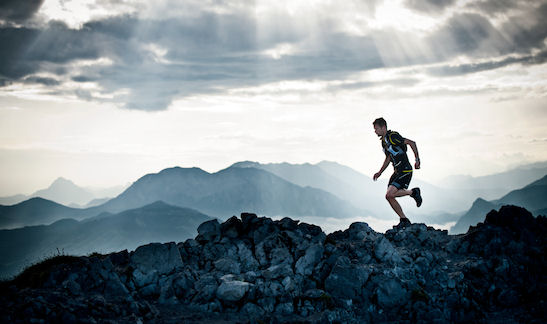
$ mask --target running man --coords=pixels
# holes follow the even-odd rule
[[[379,172],[374,175],[373,180],[376,181],[387,167],[391,161],[394,168],[394,172],[389,181],[387,191],[385,197],[395,212],[399,215],[400,219],[399,225],[409,225],[410,221],[405,215],[400,205],[395,198],[410,195],[416,202],[418,208],[423,203],[419,187],[408,190],[409,183],[412,177],[413,170],[406,153],[408,144],[411,147],[416,160],[415,165],[415,169],[420,169],[420,161],[417,147],[415,142],[409,139],[403,137],[398,133],[387,129],[387,122],[382,118],[378,118],[373,123],[375,133],[381,138],[383,150],[386,156],[383,164]]]

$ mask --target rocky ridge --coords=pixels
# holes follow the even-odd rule
[[[16,323],[31,322],[89,323],[106,322],[129,323],[196,323],[205,321],[219,323],[237,322],[246,323],[322,322],[365,323],[470,323],[541,323],[547,320],[545,299],[547,295],[546,241],[547,219],[542,216],[535,218],[524,208],[506,206],[488,213],[484,222],[470,228],[466,234],[453,236],[422,224],[413,224],[404,228],[395,228],[383,234],[375,232],[365,223],[354,223],[346,230],[326,235],[320,227],[303,223],[287,218],[277,221],[247,213],[229,219],[222,224],[215,220],[202,223],[198,229],[198,237],[180,243],[148,244],[133,251],[83,257],[58,256],[31,267],[11,281],[2,283],[0,319],[4,322]]]

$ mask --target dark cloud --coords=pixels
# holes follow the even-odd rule
[[[41,6],[45,0],[0,0],[0,20],[12,22],[22,22],[32,17],[38,10]]]
[[[466,55],[477,58],[483,58],[515,54],[531,55],[532,51],[545,49],[545,40],[547,36],[547,2],[537,7],[531,7],[523,13],[516,13],[500,26],[496,27],[483,15],[475,13],[467,13],[455,15],[449,19],[445,25],[429,38],[428,42],[435,53],[439,62],[460,55]],[[513,63],[509,57],[502,66]],[[499,63],[486,63],[494,66]]]
[[[466,6],[469,9],[473,9],[477,10],[482,14],[489,16],[494,16],[500,14],[505,14],[514,9],[521,8],[529,8],[545,0],[521,0],[517,1],[513,0],[484,0],[482,1],[476,1],[468,3]]]
[[[510,39],[511,43],[510,50],[515,52],[524,53],[528,52],[532,49],[540,49],[545,48],[545,40],[547,37],[547,2],[543,0],[543,4],[538,7],[531,7],[525,14],[517,15],[513,17],[503,24],[501,28],[503,32]]]
[[[421,82],[417,79],[413,78],[399,78],[401,79],[396,79],[380,81],[373,82],[371,81],[351,82],[333,86],[329,87],[329,90],[337,91],[338,90],[348,90],[363,89],[375,87],[380,86],[400,86],[404,87],[413,86]]]
[[[456,0],[406,0],[406,6],[417,11],[428,13],[440,13],[454,4]]]
[[[26,83],[35,84],[40,84],[48,86],[55,86],[60,85],[60,83],[57,79],[45,77],[31,76],[30,77],[26,77],[23,81]]]
[[[337,21],[326,19],[318,21],[313,35],[295,19],[289,19],[281,13],[268,21],[259,21],[253,11],[235,10],[221,14],[210,11],[197,12],[180,19],[142,19],[129,15],[117,16],[85,23],[80,29],[74,29],[61,22],[50,22],[42,28],[0,27],[0,44],[11,44],[0,48],[0,86],[15,82],[30,82],[53,86],[66,79],[81,83],[96,82],[103,95],[115,95],[112,101],[130,109],[165,110],[174,99],[191,95],[220,92],[239,87],[247,87],[285,80],[343,80],[356,72],[385,67],[444,62],[458,55],[484,59],[494,57],[491,62],[433,69],[427,72],[436,75],[453,75],[493,69],[513,63],[536,64],[545,60],[544,54],[534,56],[530,54],[532,49],[543,48],[547,30],[543,17],[547,16],[546,6],[541,6],[524,17],[519,16],[504,25],[495,27],[485,16],[477,13],[456,14],[424,41],[434,54],[427,57],[411,50],[395,53],[393,60],[386,60],[386,48],[395,51],[401,46],[386,47],[382,56],[377,47],[379,38],[397,43],[392,30],[379,31],[373,36],[357,36],[339,32]],[[355,89],[381,85],[381,82],[363,83],[342,84],[338,89]],[[84,99],[102,101],[104,96],[94,97],[94,92],[79,89],[75,94]],[[274,57],[266,54],[282,45],[296,49]],[[453,1],[420,1],[438,6],[438,11],[451,5]],[[418,81],[410,79],[389,81],[394,85],[409,86]],[[77,65],[77,61],[103,59],[103,64]],[[42,72],[59,76],[51,78],[40,77]],[[496,61],[495,57],[512,54],[509,58]],[[117,1],[104,0],[117,6]],[[63,91],[61,86],[53,91]]]
[[[507,47],[511,45],[490,22],[490,21],[483,16],[478,14],[467,13],[454,16],[448,20],[445,26],[438,30],[435,34],[430,37],[429,42],[435,52],[440,59],[448,58],[459,55],[464,54],[475,56],[484,56],[499,55],[507,52]]]
[[[30,43],[31,45],[40,33],[38,30],[36,30],[25,28],[14,28],[8,27],[6,28],[0,28],[0,44],[9,44],[9,46],[0,45],[0,76],[8,81],[15,79],[18,79],[32,73],[38,69],[38,63],[36,62],[21,59],[25,54]]]
[[[472,64],[450,65],[432,68],[428,69],[427,71],[430,75],[439,76],[455,76],[491,70],[504,67],[513,64],[533,65],[538,64],[544,64],[547,60],[547,51],[543,51],[535,55],[528,55],[521,57],[509,57],[500,61],[495,61],[478,63]]]

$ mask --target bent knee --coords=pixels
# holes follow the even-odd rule
[[[392,193],[386,193],[385,198],[387,199],[385,200],[390,200],[395,198],[394,194]]]

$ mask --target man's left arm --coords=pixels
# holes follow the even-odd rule
[[[405,137],[404,142],[405,145],[409,145],[414,153],[416,161],[415,164],[415,169],[420,169],[420,160],[417,146],[415,142],[409,139],[406,138]]]

